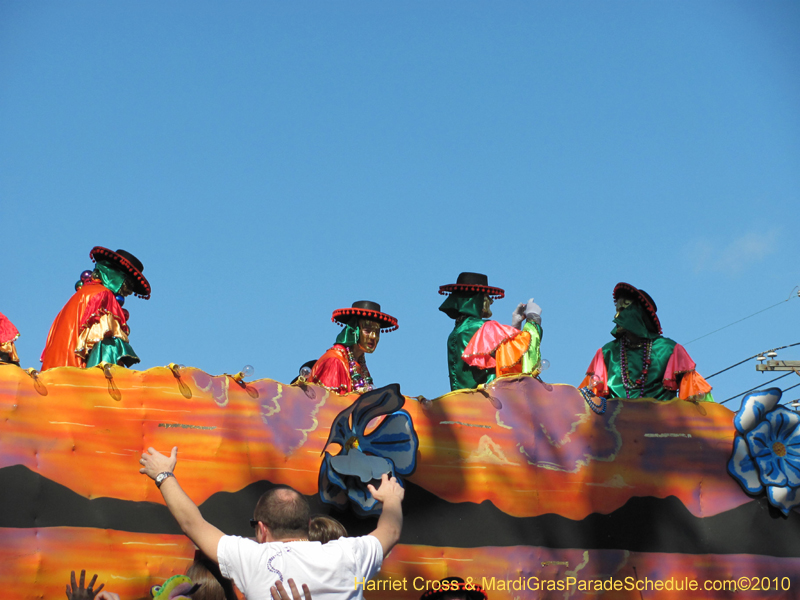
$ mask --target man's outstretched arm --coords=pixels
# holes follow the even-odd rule
[[[374,498],[383,504],[382,512],[379,518],[376,529],[370,534],[380,541],[385,558],[400,538],[403,523],[402,502],[404,495],[404,488],[398,484],[395,478],[389,478],[387,474],[383,474],[380,486],[376,489],[370,484],[368,488]]]
[[[224,533],[206,521],[202,516],[198,508],[182,489],[174,476],[169,476],[161,482],[160,490],[168,508],[182,530],[200,549],[213,563],[218,563],[217,546]],[[173,473],[177,463],[177,447],[173,448],[170,456],[165,456],[151,447],[147,452],[142,454],[140,473],[148,475],[154,481],[160,473]]]

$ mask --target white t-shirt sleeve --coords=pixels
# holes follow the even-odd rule
[[[246,589],[246,575],[252,571],[252,566],[248,563],[254,559],[258,548],[258,543],[252,540],[235,536],[224,535],[218,543],[217,556],[221,574],[225,577],[233,580],[240,589]]]
[[[346,540],[350,543],[354,557],[355,567],[355,574],[359,579],[364,578],[368,580],[374,577],[379,571],[381,567],[383,559],[383,550],[380,541],[375,537],[370,535],[354,538],[340,538],[340,542]]]

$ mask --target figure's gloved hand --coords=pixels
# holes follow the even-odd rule
[[[541,325],[541,316],[542,310],[540,306],[534,302],[534,298],[531,298],[525,307],[525,311],[524,311],[526,319]]]
[[[512,319],[511,324],[514,328],[518,329],[522,329],[522,327],[525,317],[526,303],[520,303],[516,308],[512,314]]]

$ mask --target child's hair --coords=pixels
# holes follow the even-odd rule
[[[232,582],[222,576],[218,566],[198,552],[193,563],[187,570],[186,575],[190,577],[195,584],[202,584],[200,588],[192,595],[193,600],[238,600],[234,591]]]
[[[318,514],[312,516],[309,525],[309,541],[318,541],[324,544],[332,540],[347,536],[347,531],[341,523],[332,517],[325,515]]]

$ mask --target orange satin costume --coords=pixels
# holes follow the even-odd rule
[[[115,337],[127,342],[129,330],[122,310],[113,293],[99,282],[94,280],[86,283],[73,295],[56,317],[51,327],[41,358],[43,371],[51,368],[63,366],[85,367],[87,357],[96,343],[102,340],[105,336]]]

